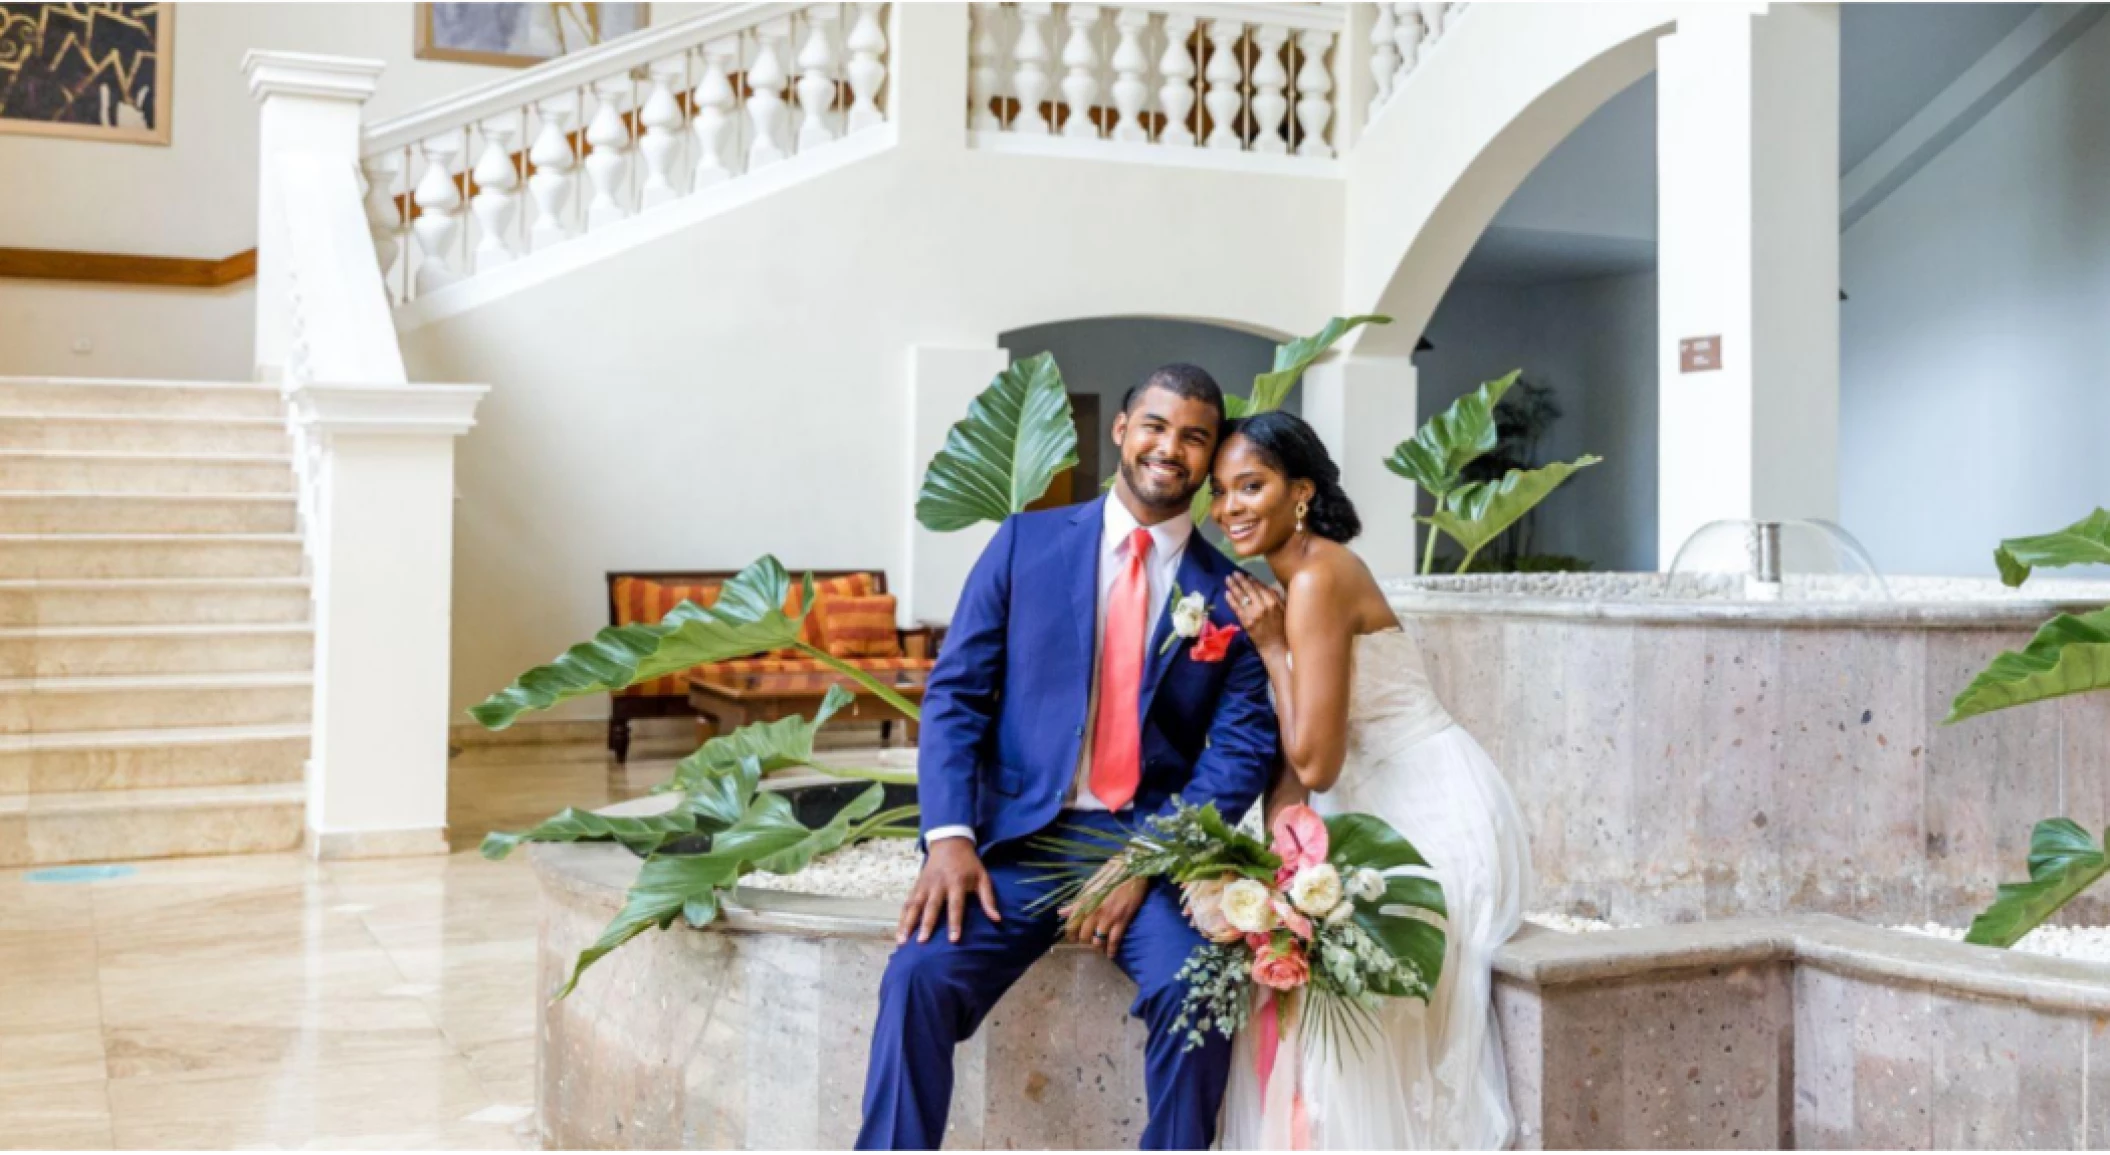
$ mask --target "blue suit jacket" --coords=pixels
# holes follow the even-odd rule
[[[1086,732],[1095,637],[1103,497],[1083,505],[1015,515],[1002,524],[968,579],[923,698],[918,773],[922,828],[970,824],[983,847],[1040,831],[1054,821],[1073,782]],[[1171,628],[1169,606],[1160,606],[1147,656],[1140,705],[1142,774],[1134,805],[1138,817],[1164,809],[1176,794],[1195,804],[1212,803],[1234,822],[1257,799],[1280,755],[1276,720],[1268,698],[1265,665],[1242,632],[1220,662],[1196,662],[1186,641],[1160,653]],[[1219,626],[1237,621],[1224,605],[1223,582],[1236,567],[1197,533],[1186,547],[1176,578],[1183,593],[1201,592]]]

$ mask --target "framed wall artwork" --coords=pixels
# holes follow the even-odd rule
[[[502,66],[524,67],[586,48],[640,29],[647,23],[648,4],[562,2],[554,3],[417,3],[415,56],[420,59]]]
[[[0,133],[64,137],[84,140],[168,145],[169,141],[173,59],[173,3],[0,3]]]

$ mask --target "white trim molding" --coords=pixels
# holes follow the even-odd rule
[[[491,387],[483,384],[358,384],[309,382],[295,386],[289,393],[294,422],[326,437],[347,434],[462,436],[475,425],[474,411]]]
[[[242,66],[251,96],[260,100],[267,96],[284,95],[362,102],[371,97],[385,68],[384,61],[279,51],[251,50],[245,54]]]

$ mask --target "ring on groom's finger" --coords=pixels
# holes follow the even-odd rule
[[[1094,942],[1105,942],[1108,938],[1108,934],[1104,931],[1095,931],[1092,937]]]

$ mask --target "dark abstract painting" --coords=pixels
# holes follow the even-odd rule
[[[172,4],[0,3],[0,133],[52,135],[95,140],[167,144],[169,139]]]

